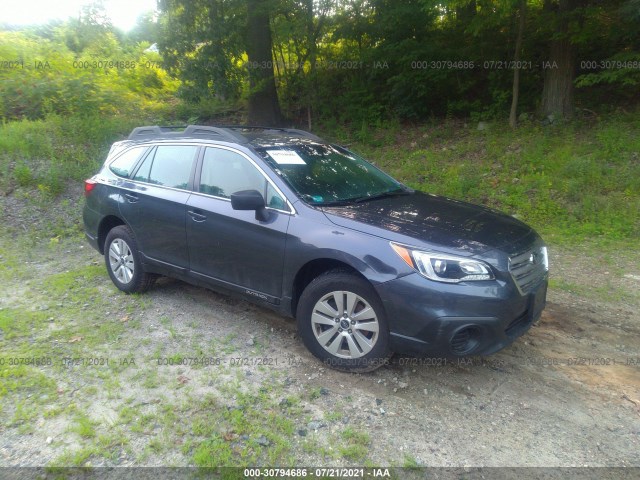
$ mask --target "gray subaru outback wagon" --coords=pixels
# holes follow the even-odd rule
[[[447,357],[485,355],[498,351],[526,332],[541,314],[545,304],[548,276],[547,248],[538,234],[519,220],[487,208],[410,189],[349,150],[301,130],[237,126],[223,127],[189,126],[178,132],[174,127],[136,127],[127,140],[114,143],[101,170],[85,182],[84,222],[87,240],[104,256],[107,270],[115,286],[127,294],[147,290],[158,275],[165,275],[224,292],[234,292],[297,320],[300,335],[309,350],[328,365],[342,370],[367,371],[384,364],[393,352],[424,357]]]

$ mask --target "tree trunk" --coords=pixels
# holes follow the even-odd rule
[[[269,0],[247,0],[247,53],[249,64],[249,88],[248,123],[253,125],[278,126],[282,124],[282,119],[276,90],[273,66],[272,45],[272,39],[269,18]]]
[[[309,131],[312,129],[312,105],[314,105],[315,93],[317,91],[316,78],[315,76],[316,72],[317,48],[314,24],[314,4],[313,0],[306,0],[306,29],[308,56],[310,64],[309,74],[308,77],[309,81],[307,85],[307,127]]]
[[[515,128],[517,125],[517,108],[519,95],[520,70],[519,65],[525,25],[526,5],[526,0],[520,0],[519,13],[519,22],[514,57],[514,67],[512,95],[512,101],[509,119],[509,124],[511,128]]]
[[[542,116],[556,115],[566,119],[572,118],[574,113],[575,50],[574,46],[569,37],[569,15],[575,8],[575,0],[560,0],[557,10],[558,24],[554,37],[550,42],[549,60],[543,62],[544,76],[544,84],[541,107]],[[545,7],[549,6],[546,0]]]

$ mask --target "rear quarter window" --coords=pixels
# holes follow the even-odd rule
[[[172,145],[163,145],[157,147],[155,152],[147,157],[136,174],[134,179],[161,186],[165,186],[180,189],[187,189],[198,146]]]
[[[147,147],[133,147],[120,155],[112,162],[110,163],[109,168],[113,173],[121,177],[128,178],[137,161],[147,149]]]

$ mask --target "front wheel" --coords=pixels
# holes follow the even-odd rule
[[[297,317],[299,332],[307,348],[317,357],[333,368],[345,371],[365,372],[374,370],[385,364],[390,356],[388,327],[383,307],[373,287],[363,279],[348,272],[334,271],[322,275],[312,281],[306,288],[300,298],[297,309]]]
[[[107,270],[111,279],[117,288],[126,293],[140,293],[146,291],[152,284],[155,276],[144,272],[133,233],[127,226],[122,225],[114,228],[108,233],[105,242],[104,256]]]

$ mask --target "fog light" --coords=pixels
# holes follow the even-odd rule
[[[450,342],[450,347],[452,352],[457,355],[469,355],[480,345],[480,331],[475,326],[470,326],[458,330],[452,338]]]

